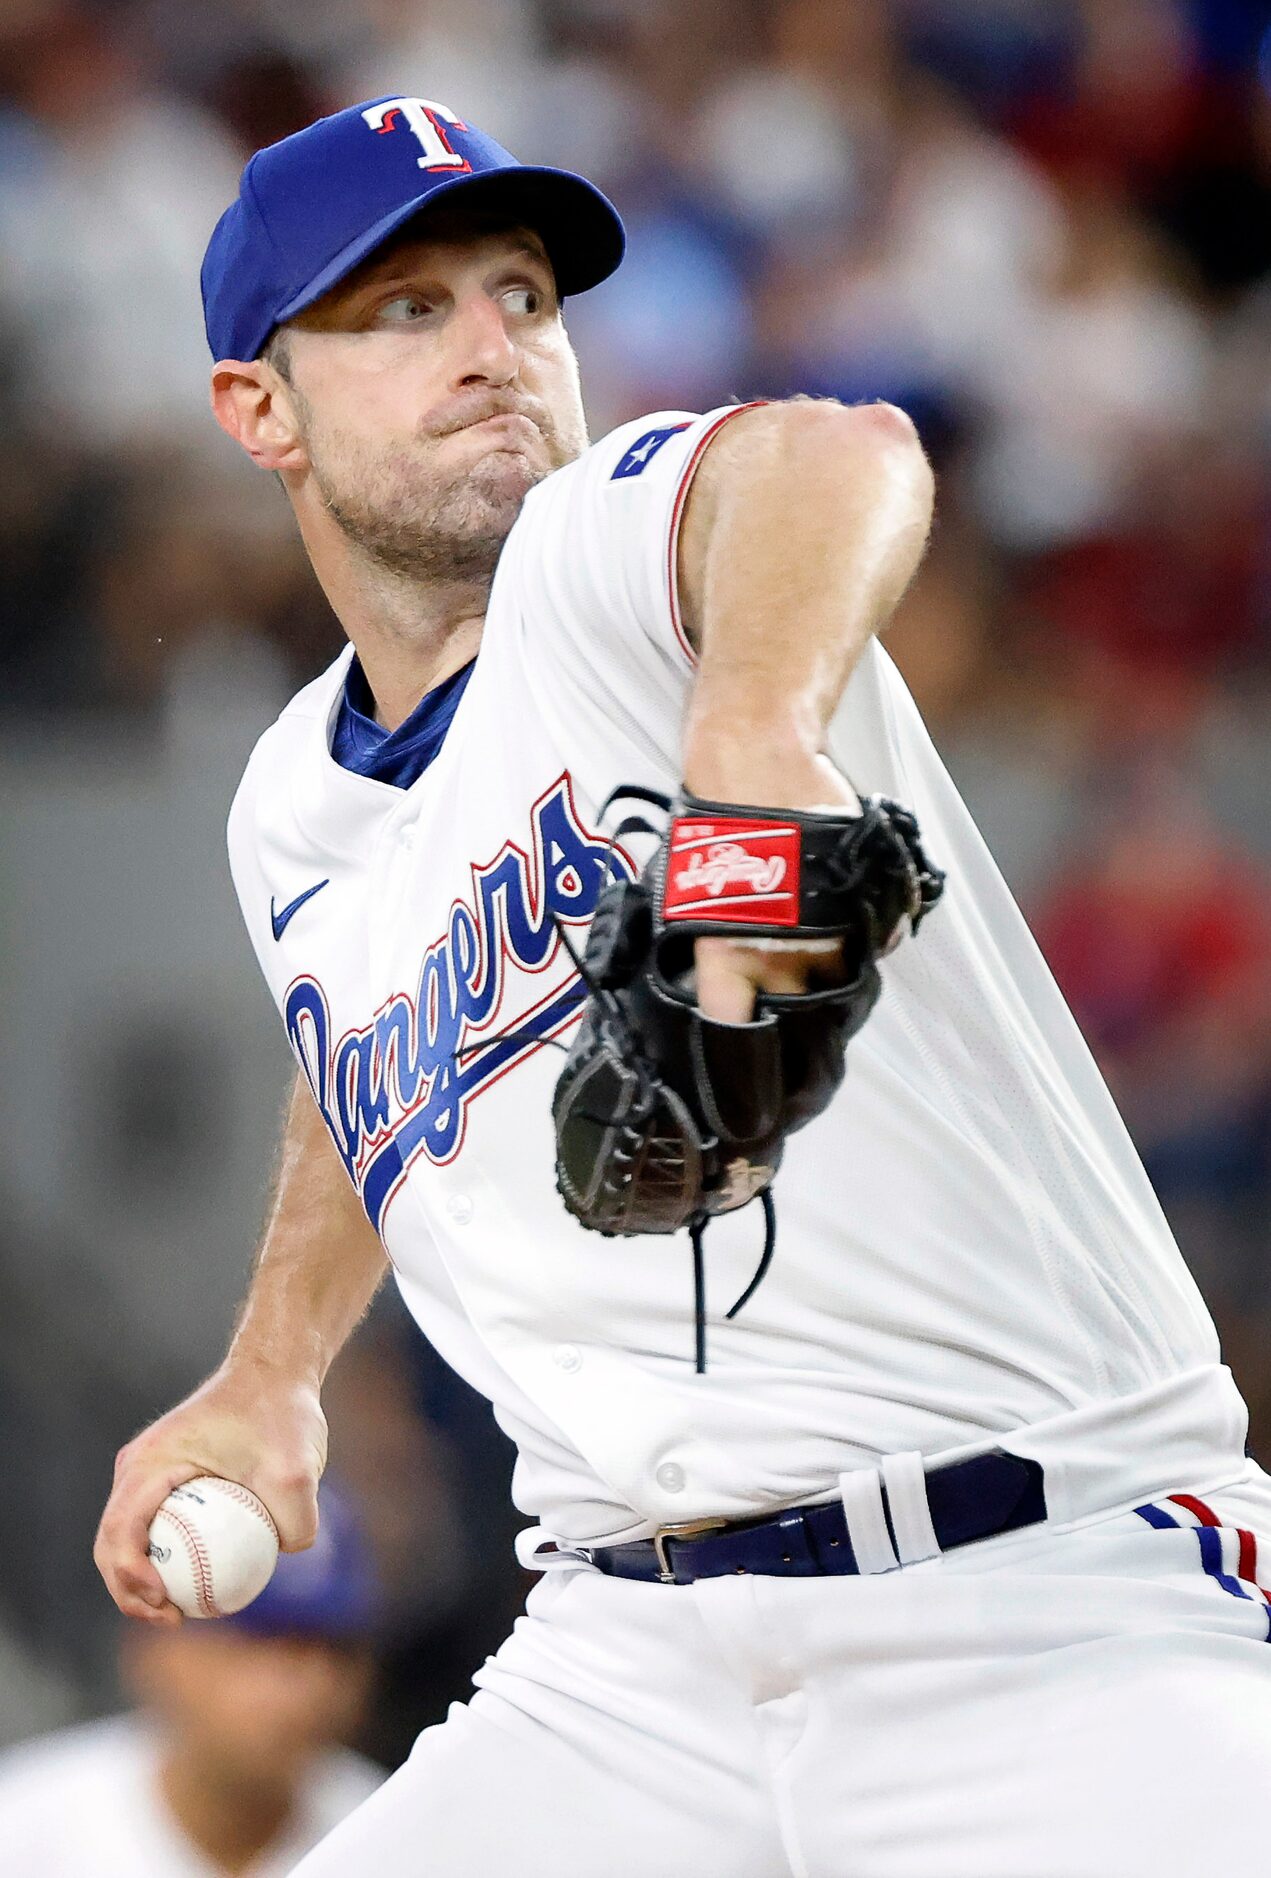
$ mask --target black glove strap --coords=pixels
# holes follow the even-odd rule
[[[865,950],[882,951],[902,918],[915,930],[943,891],[944,874],[929,864],[919,841],[916,820],[907,810],[881,796],[867,799],[858,815],[771,810],[703,801],[685,792],[671,823],[660,863],[657,900],[660,924],[687,932],[744,936],[820,937],[837,934],[854,935]]]

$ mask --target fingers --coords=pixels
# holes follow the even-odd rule
[[[259,1463],[237,1476],[267,1507],[278,1531],[281,1551],[300,1552],[312,1545],[318,1533],[318,1488],[327,1460],[327,1428],[316,1392],[302,1394],[282,1421],[274,1423],[271,1438],[263,1445]]]
[[[739,1024],[753,1019],[756,992],[762,991],[776,995],[799,995],[808,989],[810,972],[823,973],[830,960],[820,945],[757,945],[713,936],[696,941],[695,954],[697,1002],[704,1014],[720,1022]]]
[[[273,1518],[283,1551],[301,1551],[312,1544],[317,1534],[317,1488],[326,1460],[326,1426],[315,1387],[283,1379],[263,1389],[258,1374],[227,1374],[220,1374],[126,1445],[116,1459],[114,1484],[98,1530],[93,1557],[112,1597],[123,1614],[158,1624],[180,1622],[180,1614],[167,1598],[157,1570],[147,1555],[149,1528],[159,1507],[173,1488],[204,1473],[236,1481],[258,1496]]]
[[[116,1463],[116,1483],[102,1516],[94,1547],[94,1560],[112,1598],[123,1615],[158,1626],[178,1626],[184,1619],[168,1598],[154,1563],[148,1556],[149,1528],[160,1505],[174,1487],[210,1469],[192,1464],[162,1466],[125,1448]],[[242,1482],[264,1502],[279,1531],[280,1549],[289,1552],[301,1551],[313,1544],[318,1529],[317,1477],[305,1467],[277,1470]]]
[[[187,1465],[156,1467],[125,1447],[116,1461],[116,1482],[102,1516],[94,1546],[94,1560],[112,1598],[124,1615],[152,1623],[172,1625],[181,1623],[181,1614],[167,1597],[158,1572],[148,1556],[149,1528],[156,1512],[173,1487],[195,1476],[197,1468]]]
[[[262,1469],[252,1478],[243,1481],[267,1508],[278,1530],[280,1549],[289,1553],[303,1551],[313,1544],[318,1532],[317,1475],[306,1468],[298,1466],[293,1468]]]
[[[698,939],[695,950],[697,1003],[704,1015],[718,1022],[733,1024],[748,1023],[753,1015],[756,985],[754,963],[758,955],[725,939]]]

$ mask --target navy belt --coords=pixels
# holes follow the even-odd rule
[[[749,1521],[700,1520],[662,1527],[652,1538],[615,1546],[588,1548],[589,1560],[603,1573],[623,1578],[684,1585],[701,1578],[738,1574],[796,1576],[859,1574],[843,1504],[835,1502],[789,1508],[761,1519]],[[1043,1522],[1047,1516],[1042,1465],[1033,1460],[994,1450],[925,1472],[925,1482],[933,1529],[941,1552]],[[883,1504],[893,1545],[896,1537],[884,1485]]]

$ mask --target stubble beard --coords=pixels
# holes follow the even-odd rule
[[[417,582],[473,585],[488,589],[504,545],[530,489],[574,455],[556,435],[547,435],[548,462],[536,461],[519,451],[493,450],[462,471],[451,471],[436,462],[436,442],[415,453],[405,450],[374,456],[360,440],[311,436],[307,438],[312,473],[327,510],[351,544],[379,570]]]

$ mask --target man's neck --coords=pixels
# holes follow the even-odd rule
[[[176,1747],[165,1756],[159,1770],[160,1792],[181,1831],[219,1871],[229,1874],[245,1873],[284,1832],[293,1811],[293,1796],[286,1784],[271,1782],[246,1782],[194,1759]]]
[[[319,572],[324,590],[357,654],[376,704],[376,721],[392,732],[409,716],[426,693],[474,658],[480,643],[489,593],[489,582],[481,578],[426,582],[376,566],[353,551],[337,556],[325,555]]]
[[[484,611],[450,619],[435,633],[414,633],[410,639],[388,637],[368,624],[350,634],[376,706],[375,719],[385,730],[394,731],[411,713],[427,693],[471,661],[479,648],[484,622]]]

